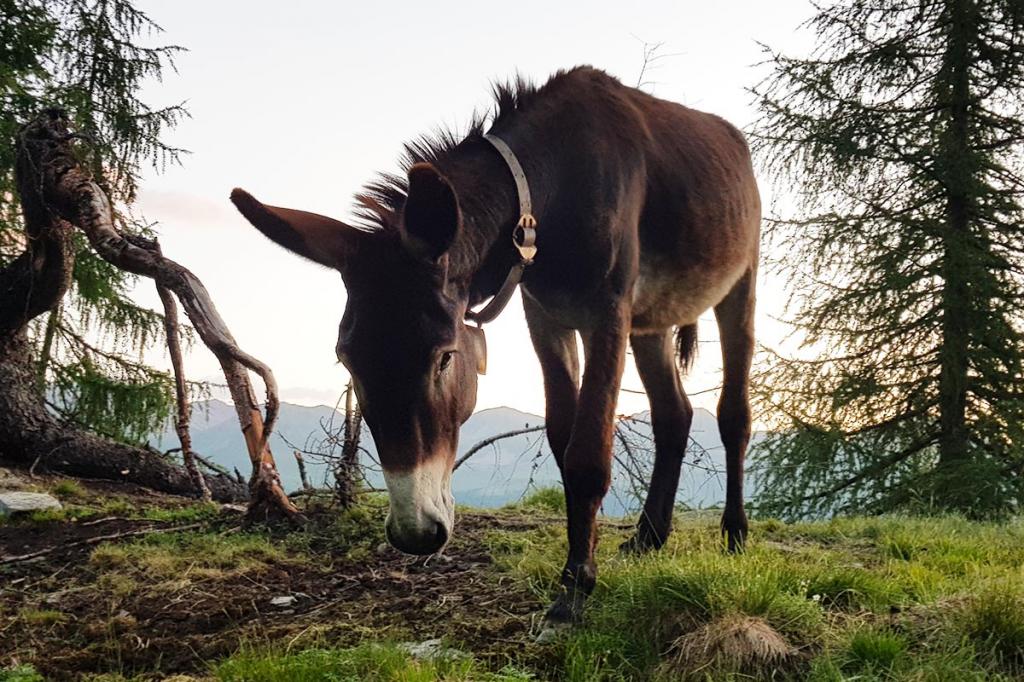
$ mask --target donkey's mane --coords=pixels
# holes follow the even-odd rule
[[[443,171],[445,160],[454,149],[468,140],[481,137],[489,124],[493,126],[529,106],[540,90],[522,76],[517,75],[514,79],[503,83],[495,83],[493,87],[494,104],[492,110],[484,113],[474,112],[466,131],[462,133],[443,127],[406,143],[399,161],[399,173],[382,172],[356,195],[357,206],[356,214],[360,222],[359,227],[373,231],[388,231],[394,228],[392,218],[400,212],[407,196],[408,185],[406,176],[409,169],[417,163],[429,163],[438,167]]]

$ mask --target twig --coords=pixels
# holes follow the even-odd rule
[[[477,443],[456,461],[453,467],[453,471],[457,469],[474,454],[484,448],[500,440],[545,429],[545,424],[539,426],[531,427],[502,433],[483,440]]]
[[[297,463],[299,471],[301,483],[304,490],[310,490],[312,487],[309,481],[305,461],[303,456],[300,450],[294,448],[293,453]]]
[[[156,288],[164,309],[164,321],[166,340],[174,374],[177,403],[177,412],[175,420],[175,428],[180,441],[183,463],[199,495],[204,502],[211,502],[212,494],[198,466],[193,452],[190,431],[191,410],[179,335],[179,326],[177,306],[170,289],[156,282]],[[158,242],[153,244],[157,253],[162,255]]]

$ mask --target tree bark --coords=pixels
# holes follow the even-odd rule
[[[955,490],[961,483],[957,479],[957,466],[969,456],[969,434],[966,420],[969,365],[969,341],[972,307],[971,303],[969,250],[971,211],[971,186],[974,180],[969,125],[970,88],[969,71],[971,60],[968,43],[971,33],[969,4],[963,0],[954,0],[950,3],[951,11],[950,34],[945,62],[948,93],[949,120],[945,138],[947,213],[943,241],[942,336],[940,354],[939,405],[940,411],[939,470],[947,480],[941,486]]]

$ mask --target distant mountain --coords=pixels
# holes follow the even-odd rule
[[[560,485],[560,476],[547,443],[544,430],[500,440],[482,449],[456,471],[453,477],[453,492],[457,503],[486,508],[501,506],[519,499],[532,486]],[[693,507],[719,506],[724,498],[724,455],[714,415],[702,408],[695,411],[691,437],[691,448],[684,463],[677,500]],[[313,441],[324,437],[323,426],[339,429],[343,416],[328,406],[307,407],[282,402],[278,424],[270,442],[286,489],[293,490],[300,486],[298,467],[292,453],[295,448],[304,449]],[[196,451],[230,470],[235,468],[248,476],[250,465],[233,406],[219,400],[209,400],[195,404],[191,426],[193,445]],[[483,440],[502,433],[543,425],[543,417],[506,407],[479,410],[464,424],[460,433],[459,456]],[[649,414],[644,412],[633,416],[622,433],[638,461],[639,475],[646,484],[653,455]],[[633,490],[633,483],[617,461],[614,466],[613,484],[603,508],[605,515],[618,516],[637,510],[642,503]],[[150,440],[154,448],[169,449],[179,444],[171,424]],[[311,481],[317,485],[325,482],[329,474],[326,466],[307,456],[307,467]],[[362,444],[371,455],[365,463],[375,469],[376,449],[367,431]],[[368,477],[372,485],[383,487],[381,474],[372,471]]]

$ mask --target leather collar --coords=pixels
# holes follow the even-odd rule
[[[512,175],[516,185],[520,210],[520,217],[513,232],[512,241],[519,254],[519,261],[513,265],[499,290],[484,307],[476,311],[467,310],[465,318],[479,327],[493,320],[503,311],[521,280],[526,267],[532,263],[537,253],[536,240],[536,232],[537,222],[532,213],[532,202],[528,182],[523,168],[509,146],[500,138],[492,134],[486,134],[482,137],[497,150],[504,160]]]

